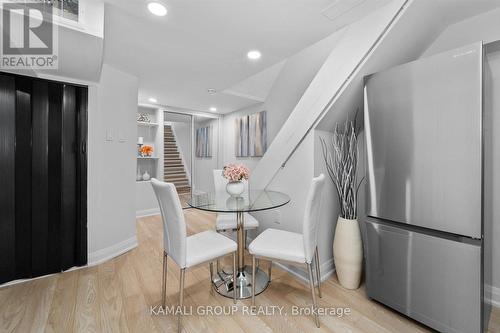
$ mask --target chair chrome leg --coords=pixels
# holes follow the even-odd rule
[[[220,262],[218,257],[216,260],[216,271],[218,274],[221,270],[220,269]],[[216,230],[216,232],[220,234],[221,233],[225,231],[223,230]]]
[[[213,262],[211,262],[209,263],[210,279],[210,290],[212,294],[214,289],[213,276]]]
[[[248,249],[247,246],[247,232],[249,231],[245,230],[244,233],[244,248],[247,249]]]
[[[308,264],[307,263],[308,268],[309,278],[309,282],[312,295],[313,303],[313,310],[315,318],[316,325],[319,329],[320,325],[317,310],[316,296],[313,281],[312,263]]]
[[[180,277],[179,296],[179,304],[180,310],[178,316],[178,332],[180,333],[182,329],[181,324],[182,314],[184,310],[183,311],[184,293],[185,271],[185,268],[180,269]]]
[[[168,266],[167,268],[168,262],[168,256],[165,251],[164,253],[163,251],[163,264],[162,283],[162,306],[164,310],[166,306],[166,287],[168,271]]]
[[[320,264],[318,251],[318,248],[316,246],[315,254],[316,272],[316,276],[318,292],[320,298],[322,298],[321,289],[321,283]]]
[[[272,261],[269,261],[268,273],[269,283],[271,282],[272,265]]]
[[[232,254],[233,260],[233,300],[234,304],[236,304],[237,296],[237,285],[236,280],[237,282],[236,273],[236,252],[233,252],[233,256]]]
[[[255,268],[256,260],[255,256],[252,256],[252,298],[251,305],[254,306],[255,306],[255,278],[256,270]]]

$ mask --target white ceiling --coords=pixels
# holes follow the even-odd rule
[[[388,0],[156,0],[163,2],[169,11],[166,17],[155,17],[148,12],[146,6],[149,0],[106,0],[104,61],[109,64],[139,77],[139,102],[147,102],[148,97],[155,97],[160,105],[208,112],[210,107],[216,107],[218,113],[227,113],[255,103],[255,99],[223,92],[227,90],[233,92],[246,85],[243,81],[270,67],[336,31],[351,20],[360,18],[376,8],[373,3],[383,6]],[[439,4],[444,20],[450,23],[487,10],[499,4],[500,0],[432,0]],[[262,51],[262,58],[254,63],[246,59],[246,52],[252,48]],[[337,9],[355,5],[356,12],[351,11],[340,17]],[[215,88],[219,92],[214,95],[207,94],[207,88]],[[365,1],[371,5],[361,5]]]
[[[139,102],[146,102],[150,96],[156,97],[159,104],[168,105],[203,111],[208,111],[211,106],[217,107],[219,113],[225,113],[253,104],[255,100],[223,93],[209,95],[206,88],[214,88],[221,92],[236,85],[241,81],[279,62],[293,54],[329,35],[339,28],[339,23],[329,19],[321,12],[334,3],[345,0],[162,0],[168,9],[168,15],[164,17],[154,17],[146,9],[147,0],[106,0],[105,29],[105,62],[138,76],[140,81]],[[262,58],[254,63],[246,59],[246,52],[252,48],[262,51]]]

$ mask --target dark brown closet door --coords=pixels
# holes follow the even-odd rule
[[[65,85],[63,89],[62,118],[62,132],[61,155],[62,159],[61,164],[61,193],[62,197],[61,204],[61,226],[60,233],[62,249],[61,254],[61,263],[62,269],[67,269],[73,266],[75,261],[76,229],[76,224],[77,216],[76,212],[77,202],[77,120],[76,97],[76,89],[72,86]]]
[[[32,228],[31,241],[32,253],[31,257],[32,267],[32,275],[36,276],[48,273],[47,264],[48,250],[47,243],[49,231],[49,180],[48,176],[49,170],[49,136],[48,132],[49,124],[49,104],[48,95],[49,91],[47,82],[39,81],[34,81],[32,95],[32,136],[33,140],[32,145],[32,210]]]
[[[31,242],[32,232],[31,228],[32,218],[32,156],[32,126],[31,97],[32,83],[30,79],[19,77],[16,80],[16,94],[15,159],[15,246],[16,275],[27,276],[31,276]]]
[[[9,74],[0,74],[0,283],[14,279],[38,276],[62,271],[74,266],[85,265],[87,261],[86,199],[87,173],[86,143],[87,137],[87,88],[63,83]]]
[[[13,279],[15,275],[15,187],[14,183],[15,173],[15,90],[15,79],[11,77],[0,75],[0,282]]]

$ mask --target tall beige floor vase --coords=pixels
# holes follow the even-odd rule
[[[359,287],[362,270],[362,259],[363,255],[361,235],[357,219],[346,219],[339,217],[336,226],[333,245],[333,249],[335,268],[340,284],[347,289],[356,289]]]

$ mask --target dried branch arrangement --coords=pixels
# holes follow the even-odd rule
[[[354,122],[349,120],[345,122],[343,132],[339,132],[338,123],[336,126],[330,143],[325,138],[320,138],[322,147],[322,151],[328,173],[335,186],[338,196],[341,217],[348,219],[357,219],[357,193],[358,187],[356,174],[358,157],[357,137]]]

